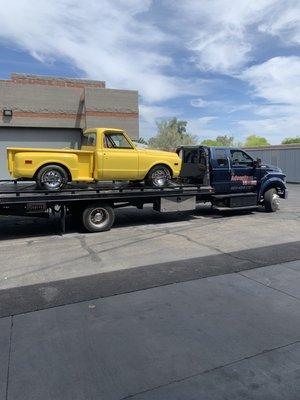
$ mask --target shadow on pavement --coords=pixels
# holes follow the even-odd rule
[[[128,208],[116,209],[116,218],[114,226],[112,229],[132,226],[133,227],[148,224],[150,225],[189,221],[199,218],[217,219],[228,218],[238,216],[247,215],[254,211],[236,211],[232,210],[223,212],[212,209],[208,206],[199,206],[195,211],[189,212],[166,213],[165,214],[154,211],[150,208],[145,208],[144,210],[140,210],[133,208]],[[59,224],[51,219],[34,217],[8,216],[0,216],[0,241],[27,238],[57,235],[61,235]],[[79,221],[67,215],[66,224],[66,233],[85,233]]]
[[[63,280],[1,290],[0,295],[0,317],[24,313],[52,307],[67,304],[136,291],[159,286],[231,273],[257,268],[269,265],[298,260],[300,259],[300,241],[226,253],[162,263],[103,273]]]

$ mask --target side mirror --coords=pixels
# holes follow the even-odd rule
[[[257,159],[253,161],[253,166],[256,167],[256,168],[261,166],[262,160],[259,158],[257,158]]]

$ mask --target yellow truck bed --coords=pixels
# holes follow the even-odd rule
[[[59,164],[66,167],[70,172],[72,176],[72,180],[91,181],[93,180],[94,159],[94,152],[92,151],[71,149],[56,149],[34,148],[7,148],[8,169],[11,175],[17,178],[32,178],[35,173],[41,167],[45,165],[45,152],[47,155],[47,164]]]

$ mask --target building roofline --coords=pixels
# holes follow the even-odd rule
[[[11,80],[18,79],[28,79],[49,80],[54,80],[63,82],[66,81],[79,83],[94,84],[105,84],[105,82],[103,81],[87,79],[83,78],[65,77],[56,76],[50,75],[40,75],[34,74],[20,73],[15,72],[11,73]]]
[[[287,149],[300,148],[300,143],[298,144],[283,144],[277,145],[263,146],[243,147],[244,149],[249,150],[268,150]]]

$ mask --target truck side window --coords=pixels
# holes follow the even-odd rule
[[[92,132],[86,134],[84,134],[82,138],[82,146],[95,146],[96,144],[96,133]]]
[[[105,147],[112,148],[128,149],[132,149],[132,148],[131,144],[130,144],[122,133],[105,133]]]
[[[252,166],[253,164],[253,160],[249,155],[244,152],[240,150],[231,150],[231,155],[232,165],[239,166]]]
[[[222,149],[215,149],[215,155],[218,166],[223,167],[227,167],[228,165],[228,160],[226,152],[226,150]]]

